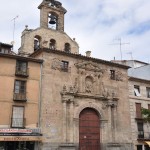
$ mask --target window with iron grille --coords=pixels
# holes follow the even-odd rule
[[[23,61],[17,60],[16,67],[16,75],[22,75],[27,76],[28,74],[28,67],[27,69],[28,63],[25,61]]]
[[[138,134],[138,138],[144,138],[144,131],[143,126],[143,122],[137,122]]]
[[[146,87],[147,97],[148,98],[150,98],[150,87]]]
[[[26,93],[26,81],[16,80],[15,82],[15,86],[14,93]]]
[[[61,70],[67,72],[68,72],[69,62],[65,61],[61,61]]]
[[[13,98],[14,100],[19,102],[20,101],[26,101],[27,100],[26,95],[26,81],[17,80],[15,81],[14,92],[14,97]]]

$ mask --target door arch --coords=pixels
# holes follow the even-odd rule
[[[98,114],[94,109],[90,108],[86,108],[82,110],[79,116],[79,144],[80,150],[100,150],[100,118]]]

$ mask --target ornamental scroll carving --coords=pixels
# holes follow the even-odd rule
[[[100,66],[92,62],[80,62],[82,63],[78,63],[74,65],[80,70],[77,71],[81,74],[86,74],[86,72],[93,72],[94,74],[94,76],[98,76],[99,78],[102,77],[102,76],[106,70],[101,68]]]
[[[61,71],[65,72],[69,72],[70,74],[71,70],[71,67],[69,67],[69,62],[57,59],[58,58],[54,58],[52,61],[51,66],[52,69]]]
[[[102,96],[105,98],[111,99],[116,98],[118,98],[118,91],[119,91],[117,87],[105,86],[103,82],[102,85]]]
[[[52,60],[52,66],[51,64],[52,69],[59,70],[61,69],[61,61],[59,59],[55,58]]]

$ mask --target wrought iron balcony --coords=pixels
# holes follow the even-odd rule
[[[14,93],[13,100],[16,101],[24,102],[27,101],[26,94],[27,93]]]
[[[11,127],[14,128],[24,128],[25,126],[25,118],[11,118]]]
[[[138,131],[137,134],[137,139],[140,140],[146,140],[144,139],[150,140],[150,132]]]
[[[17,76],[28,77],[29,75],[29,68],[23,68],[23,69],[19,67],[16,66],[16,70],[15,75]]]

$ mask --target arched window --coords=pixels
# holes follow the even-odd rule
[[[69,43],[65,43],[64,47],[64,51],[70,53],[71,51],[71,47]]]
[[[41,49],[40,48],[41,37],[37,35],[34,37],[34,51],[39,50],[37,49]]]
[[[50,40],[49,48],[53,50],[57,49],[56,48],[56,41],[53,39]]]

